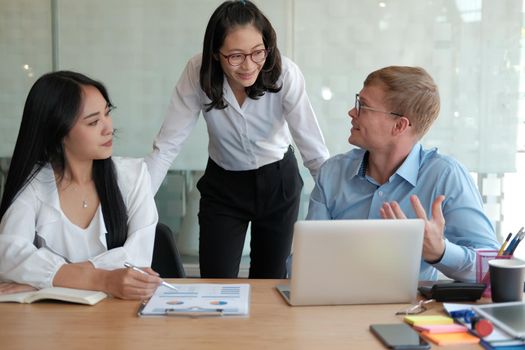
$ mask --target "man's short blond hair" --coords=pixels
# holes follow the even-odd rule
[[[431,76],[422,68],[418,67],[398,66],[389,66],[370,73],[364,82],[364,86],[373,85],[381,85],[384,89],[386,99],[386,103],[392,112],[399,113],[408,118],[415,129],[415,131],[419,138],[424,136],[438,116],[440,109],[440,100],[438,88]]]

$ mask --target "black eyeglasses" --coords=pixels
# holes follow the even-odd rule
[[[106,107],[107,111],[106,114],[109,114],[114,111],[117,107],[113,105],[108,103]]]
[[[251,60],[255,63],[260,63],[264,61],[268,55],[270,49],[260,49],[256,50],[249,54],[237,53],[229,55],[225,55],[220,52],[219,51],[220,55],[224,57],[230,65],[235,67],[239,66],[244,63],[245,59],[249,56]]]
[[[360,110],[363,109],[372,111],[380,113],[388,114],[393,115],[398,117],[402,117],[404,115],[399,113],[393,112],[389,112],[380,110],[366,106],[362,105],[360,101],[360,97],[359,94],[356,94],[355,103],[355,108],[359,117],[360,113]]]

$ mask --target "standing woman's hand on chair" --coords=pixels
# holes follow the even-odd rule
[[[426,212],[419,199],[415,194],[410,197],[411,204],[415,212],[417,217],[425,221],[423,248],[423,257],[426,262],[433,264],[439,262],[443,257],[445,250],[445,242],[444,237],[445,221],[441,206],[445,198],[443,195],[438,196],[432,204],[432,218],[428,219]],[[385,202],[380,210],[381,217],[385,219],[406,219],[406,216],[397,202],[393,201],[394,202]]]

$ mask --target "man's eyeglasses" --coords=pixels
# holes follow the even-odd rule
[[[388,114],[393,115],[398,117],[402,117],[404,115],[400,113],[383,111],[377,109],[362,105],[360,101],[360,97],[359,94],[356,94],[355,103],[355,108],[357,112],[357,116],[361,115],[360,114],[360,111],[361,109],[368,110],[380,113]]]
[[[219,51],[220,55],[224,57],[230,65],[235,67],[239,66],[244,63],[244,62],[249,55],[251,60],[255,63],[260,63],[264,61],[268,55],[270,49],[260,49],[256,50],[249,54],[237,53],[229,55],[225,55],[220,52]]]

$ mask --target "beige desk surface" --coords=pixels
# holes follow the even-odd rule
[[[289,307],[274,288],[277,284],[285,282],[280,280],[208,280],[186,279],[171,281],[175,283],[197,283],[206,282],[229,283],[250,283],[251,289],[250,315],[246,318],[188,318],[174,317],[140,318],[135,315],[140,302],[107,299],[94,306],[49,302],[26,304],[0,303],[0,349],[153,349],[299,349],[385,349],[369,331],[369,325],[375,323],[402,323],[402,316],[394,316],[395,312],[408,305],[386,305],[327,306],[305,307]],[[424,314],[438,314],[443,311],[438,303]],[[448,348],[481,349],[479,345]]]

